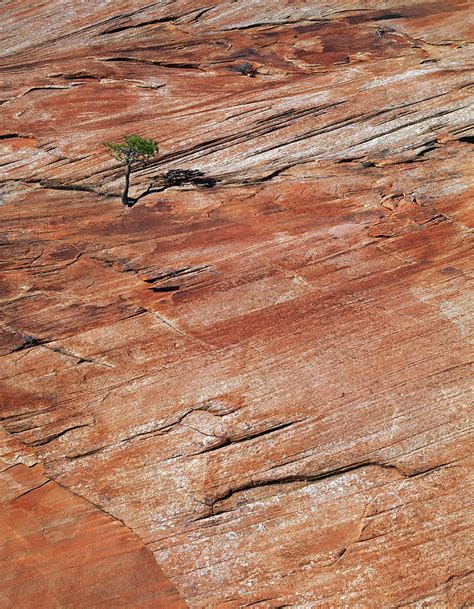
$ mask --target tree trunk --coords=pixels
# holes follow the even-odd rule
[[[127,164],[126,166],[125,177],[125,183],[123,192],[122,197],[122,203],[128,207],[130,203],[129,196],[130,175],[131,171],[131,164]]]

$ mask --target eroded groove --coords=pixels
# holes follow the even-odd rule
[[[202,265],[204,266],[191,267],[187,267],[179,269],[166,272],[156,276],[154,276],[144,279],[144,282],[154,284],[158,282],[176,278],[189,275],[192,275],[207,271],[210,271],[212,267],[209,265]]]
[[[400,105],[396,108],[387,108],[370,113],[356,114],[327,124],[320,128],[309,130],[290,140],[278,143],[269,147],[257,150],[251,154],[255,156],[291,145],[329,132],[333,132],[355,124],[364,122],[385,114],[394,113],[394,117],[384,122],[391,122],[400,116],[395,114],[395,112],[401,109],[415,105],[420,105],[424,102],[453,92],[451,92],[429,97],[425,99]],[[423,116],[412,121],[407,121],[388,130],[358,141],[348,146],[348,150],[374,140],[379,139],[405,128],[421,123],[468,108],[470,106],[461,106],[452,109],[448,108],[427,116]]]
[[[54,190],[73,191],[80,191],[101,194],[92,186],[80,184],[64,184],[55,182],[53,181],[41,180],[37,182],[29,182],[40,184],[41,188]]]
[[[275,125],[265,123],[236,133],[218,138],[214,138],[195,145],[187,149],[161,156],[161,160],[153,165],[157,167],[171,161],[186,159],[192,157],[198,153],[204,153],[204,155],[208,155],[241,143],[287,128],[293,123],[291,121],[280,121]],[[318,115],[324,113],[331,108],[344,103],[343,101],[328,104],[324,104],[318,107],[313,107],[309,109],[312,115],[316,115],[316,108],[318,108]],[[303,119],[307,114],[302,114]],[[298,116],[295,120],[299,120]]]
[[[48,479],[46,480],[40,484],[23,492],[17,496],[12,499],[11,502],[13,502],[41,488],[47,484],[51,483],[51,480]]]
[[[169,23],[175,23],[182,19],[187,19],[185,18],[198,13],[193,17],[192,22],[196,21],[204,14],[215,7],[205,7],[201,9],[194,9],[189,12],[177,15],[167,16],[148,20],[134,24],[123,24],[110,29],[105,30],[99,33],[100,36],[107,35],[133,29],[139,29],[151,25],[155,25]],[[129,17],[144,12],[157,4],[137,10],[125,17]]]
[[[360,9],[347,9],[339,11],[329,12],[328,14],[319,16],[314,18],[303,16],[292,19],[283,19],[279,21],[258,21],[254,23],[245,24],[240,26],[231,26],[227,28],[222,28],[218,31],[226,32],[251,30],[256,29],[265,29],[284,28],[296,24],[304,25],[309,24],[322,24],[336,17],[337,18],[342,17],[343,19],[359,13],[365,13],[371,9],[362,8]]]
[[[0,134],[0,141],[3,140],[14,139],[18,138],[22,138],[29,139],[28,136],[23,136],[17,133],[7,133],[5,134]]]
[[[129,57],[124,57],[116,56],[118,57],[113,57],[101,59],[101,61],[108,62],[128,62],[141,63],[150,65],[154,65],[166,68],[173,68],[184,69],[199,70],[203,69],[197,64],[183,63],[174,63],[164,62],[146,59]]]
[[[266,436],[271,434],[288,428],[307,419],[307,416],[293,421],[281,423],[269,428],[259,431],[241,436],[232,436],[230,435],[222,437],[219,443],[196,453],[192,456],[209,453],[220,449],[224,447],[245,442]],[[219,438],[219,436],[215,436],[213,437]]]
[[[78,453],[73,455],[65,455],[64,458],[69,461],[74,461],[74,460],[94,455],[109,447],[110,446],[102,446],[104,447],[100,447],[86,451],[82,453]]]
[[[119,26],[100,32],[100,36],[108,35],[132,29],[139,29],[151,25],[167,23],[172,23],[176,21],[181,17],[179,16],[174,16],[170,17],[165,17],[153,19],[145,21],[135,24],[125,25]]]
[[[33,179],[23,179],[19,181],[29,185],[35,185],[43,189],[47,190],[70,191],[75,191],[93,193],[99,196],[111,199],[120,199],[120,195],[116,195],[100,192],[97,188],[92,185],[82,184],[73,184],[61,183],[56,181],[44,180],[32,178]],[[53,164],[62,160],[69,164],[69,159],[56,159],[49,164]],[[78,159],[79,162],[82,159]]]
[[[425,475],[457,462],[451,461],[428,468],[421,468],[411,472],[406,472],[396,465],[372,460],[366,460],[360,462],[334,469],[314,474],[297,474],[288,476],[276,477],[270,480],[262,479],[252,479],[249,481],[228,489],[218,494],[209,501],[204,502],[210,509],[210,511],[193,519],[193,521],[200,521],[212,518],[226,512],[225,508],[220,511],[215,509],[216,504],[220,502],[225,501],[243,492],[259,488],[296,483],[306,483],[310,484],[321,481],[335,478],[345,474],[369,467],[377,467],[389,471],[395,472],[399,475],[400,479],[407,479]]]
[[[177,285],[173,285],[171,286],[153,286],[149,289],[153,292],[158,293],[160,293],[175,292],[180,290],[181,286]]]
[[[402,479],[408,476],[403,472],[401,472],[397,466],[376,461],[370,461],[368,460],[315,474],[297,474],[289,476],[277,477],[270,480],[252,480],[225,491],[214,497],[209,505],[212,506],[221,501],[227,500],[235,495],[245,491],[269,486],[280,485],[298,482],[307,482],[312,483],[337,477],[361,469],[369,467],[377,467],[387,470],[397,472]]]
[[[61,437],[74,430],[92,426],[91,422],[85,424],[81,424],[73,426],[62,431],[48,436],[32,442],[28,442],[24,441],[23,442],[26,446],[33,447],[43,446]],[[14,433],[13,431],[9,433]]]
[[[38,346],[44,344],[45,341],[42,340],[29,335],[24,335],[24,341],[22,344],[5,354],[3,355],[5,356],[27,349]]]

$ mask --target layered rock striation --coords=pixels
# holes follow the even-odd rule
[[[1,606],[42,609],[51,607],[330,608],[461,608],[473,602],[469,539],[472,379],[472,138],[472,5],[458,1],[253,1],[97,2],[84,6],[73,0],[28,5],[18,0],[5,4],[2,49],[2,125],[0,330],[3,479]],[[135,197],[152,183],[155,190],[130,209],[120,204],[123,173],[100,143],[119,140],[128,132],[159,140],[162,155],[131,175]],[[165,180],[180,171],[199,172],[200,180]]]

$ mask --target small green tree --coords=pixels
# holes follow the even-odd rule
[[[151,139],[145,139],[138,135],[134,134],[124,136],[124,143],[120,144],[105,142],[103,144],[111,155],[125,166],[125,183],[122,198],[122,203],[127,206],[132,206],[137,200],[129,198],[130,176],[133,166],[140,162],[144,162],[157,155],[159,148],[157,142]]]

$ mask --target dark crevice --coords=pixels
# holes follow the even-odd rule
[[[25,136],[21,136],[17,133],[10,133],[6,134],[0,135],[0,140],[15,139],[13,138],[23,137],[27,137]]]
[[[79,79],[84,80],[101,80],[101,77],[96,75],[88,74],[89,73],[77,72],[79,73],[74,73],[55,76],[55,77],[59,78],[61,77],[65,80],[75,80]]]
[[[307,417],[303,417],[303,418],[288,422],[282,423],[277,424],[270,428],[240,437],[229,438],[232,443],[238,443],[250,440],[282,430],[291,426],[297,423],[304,421]]]
[[[151,287],[150,290],[156,293],[169,292],[174,292],[180,290],[180,286],[178,285],[174,285],[176,286],[165,286],[161,287],[155,286]]]
[[[295,164],[286,165],[283,167],[274,171],[267,175],[254,182],[256,184],[263,183],[269,181],[270,181],[282,173],[286,171],[296,165],[300,164],[302,163],[293,163]]]
[[[54,181],[44,180],[34,178],[27,180],[20,180],[26,184],[37,185],[44,189],[64,191],[77,191],[93,193],[98,195],[103,196],[110,198],[116,198],[111,195],[99,191],[94,187],[89,185],[81,184],[67,184]]]
[[[107,35],[124,31],[131,29],[139,29],[151,25],[167,23],[173,23],[190,16],[197,12],[195,8],[193,11],[179,15],[168,16],[149,20],[134,24],[128,24],[120,25],[103,31],[98,35]],[[193,17],[192,22],[196,21],[204,14],[215,7],[205,7],[201,9],[197,9],[198,13]],[[151,7],[144,7],[144,8],[129,14],[128,17],[138,14]]]
[[[202,455],[208,453],[213,452],[222,448],[228,446],[232,444],[231,440],[227,438],[220,439],[217,443],[210,446],[198,452],[191,455],[192,456]]]
[[[404,17],[401,13],[386,13],[379,15],[371,16],[370,19],[375,21],[379,21],[396,19],[400,19]]]
[[[390,239],[396,237],[401,233],[398,232],[386,232],[380,231],[382,232],[376,234],[374,230],[372,233],[371,231],[371,236],[375,239]]]
[[[151,25],[163,23],[171,23],[175,21],[181,17],[179,16],[173,16],[171,17],[164,17],[146,21],[135,24],[124,25],[109,29],[102,32],[98,35],[107,35],[131,29],[137,29]]]
[[[353,11],[343,10],[328,14],[328,19],[319,17],[317,18],[291,18],[283,19],[280,21],[275,21],[259,22],[242,25],[237,25],[232,27],[222,28],[218,31],[223,32],[242,31],[244,30],[259,29],[265,30],[270,29],[282,29],[297,24],[323,24],[329,20],[332,20],[333,16],[342,14],[344,19],[347,13],[364,12],[369,9],[354,9]]]
[[[90,423],[82,424],[71,427],[64,430],[55,434],[53,434],[45,438],[31,442],[27,442],[23,441],[26,445],[32,447],[43,446],[64,435],[73,430],[88,427],[90,427]]]
[[[265,597],[241,606],[244,608],[251,607],[258,604],[269,601],[274,600],[275,600],[275,597]]]
[[[29,489],[17,496],[12,499],[11,501],[15,501],[36,490],[37,490],[42,487],[51,482],[49,479],[47,479],[37,486]]]
[[[423,228],[428,225],[432,223],[434,224],[438,224],[442,222],[445,222],[450,220],[450,218],[445,215],[441,213],[438,213],[433,216],[426,221],[417,225],[421,228]]]
[[[122,444],[141,437],[148,437],[158,435],[163,435],[168,433],[174,429],[178,425],[192,412],[200,409],[191,408],[187,410],[175,420],[171,422],[151,430],[136,433],[136,434],[127,437],[120,440],[120,444]]]
[[[72,461],[73,460],[93,455],[101,451],[106,448],[107,448],[107,446],[103,446],[98,448],[92,449],[83,453],[79,453],[71,456],[67,455],[66,454],[65,459]]]
[[[154,65],[166,68],[191,69],[192,70],[202,70],[199,64],[181,63],[169,63],[146,59],[129,57],[111,57],[99,60],[106,62],[127,62],[142,63],[150,65]]]
[[[234,487],[230,487],[225,491],[216,495],[210,502],[206,502],[211,511],[196,518],[193,520],[205,520],[226,512],[223,508],[220,512],[215,509],[215,504],[229,499],[235,495],[253,489],[300,482],[305,483],[314,483],[323,480],[331,479],[342,475],[351,472],[368,467],[377,467],[389,471],[394,471],[402,478],[407,479],[427,474],[440,469],[455,462],[453,461],[445,463],[429,468],[416,470],[410,473],[405,472],[395,465],[371,460],[368,460],[316,474],[297,474],[269,480],[251,480]]]
[[[23,343],[8,353],[9,354],[18,352],[27,349],[41,345],[47,341],[39,339],[30,335],[23,335],[24,342]]]
[[[288,422],[278,424],[270,428],[243,436],[225,437],[222,438],[220,443],[212,446],[197,453],[195,453],[200,455],[206,453],[212,452],[219,449],[233,444],[237,444],[259,438],[287,428],[297,423],[304,421],[306,417],[303,418]]]
[[[285,26],[286,25],[290,25],[299,22],[297,21],[289,21],[285,22],[283,21],[281,22],[261,22],[244,25],[240,26],[236,26],[227,28],[222,28],[216,31],[225,32],[240,31],[254,29],[272,29]]]
[[[94,193],[96,192],[93,187],[85,185],[81,185],[77,184],[75,185],[51,183],[45,182],[41,182],[40,184],[42,188],[47,189],[57,190],[72,191],[80,191]]]
[[[212,507],[217,503],[229,499],[236,494],[257,488],[300,482],[305,482],[312,483],[340,476],[344,474],[371,466],[378,467],[400,473],[396,466],[369,460],[365,461],[311,475],[312,474],[296,474],[268,480],[252,480],[232,488],[232,487],[214,497],[209,505]],[[401,474],[402,477],[406,477],[406,474]]]
[[[145,279],[144,281],[147,283],[153,283],[187,275],[195,274],[207,271],[211,269],[211,266],[207,265],[197,267],[188,267],[167,272],[163,274]]]
[[[357,157],[353,157],[338,159],[336,162],[336,164],[348,164],[358,162],[356,163],[361,163],[361,159],[363,159],[363,157],[359,157],[361,156]]]
[[[129,315],[126,316],[117,320],[123,320],[130,319],[150,312],[147,309],[143,307],[139,306],[136,311],[135,311]]]
[[[56,85],[46,86],[35,86],[30,88],[19,97],[23,97],[32,92],[39,91],[49,91],[68,90],[73,87],[80,86],[81,83],[72,83],[65,86]]]
[[[416,156],[413,160],[414,162],[421,157],[425,156],[428,153],[440,147],[437,141],[438,140],[432,140],[428,142],[427,142],[424,147]]]
[[[43,343],[40,345],[56,353],[77,359],[77,365],[88,363],[109,368],[115,368],[112,365],[89,358],[73,353],[59,346],[50,345],[49,341]],[[80,258],[81,254],[80,253],[76,260]]]

